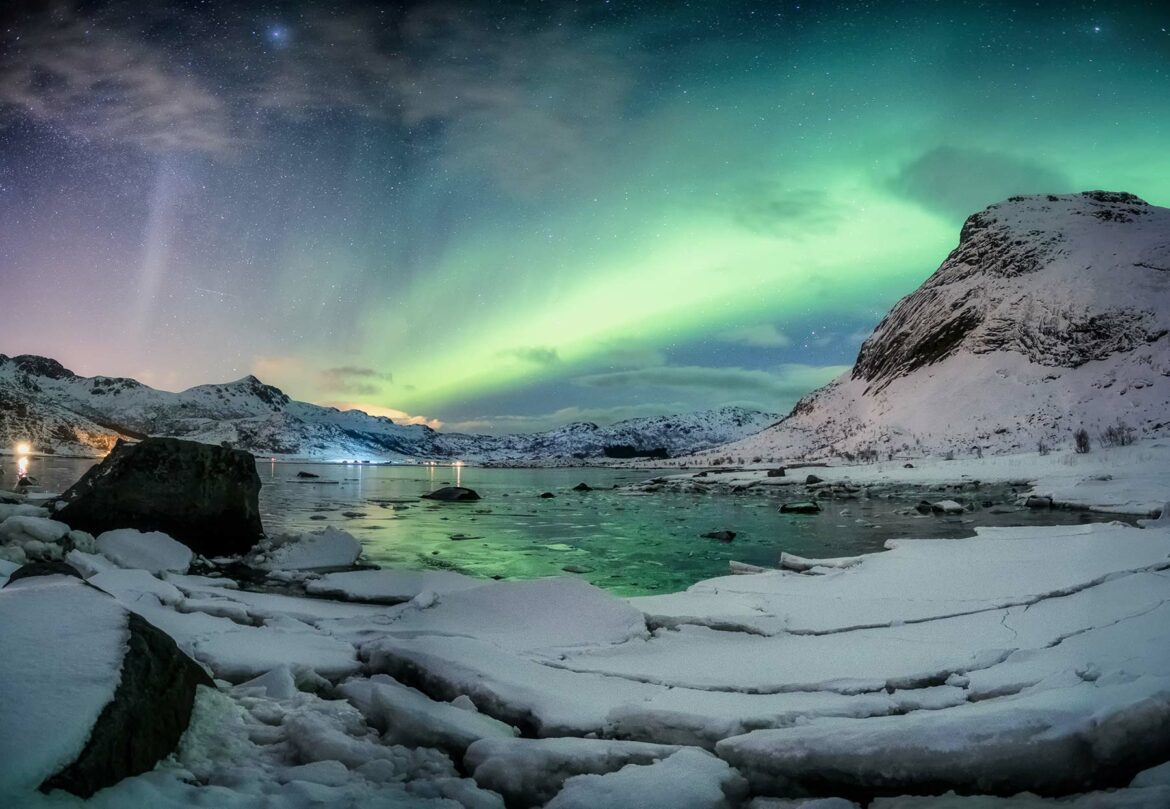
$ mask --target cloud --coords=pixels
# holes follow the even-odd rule
[[[743,327],[726,331],[716,336],[719,341],[752,347],[769,348],[782,348],[790,346],[792,342],[789,337],[770,324],[763,324],[755,326]]]
[[[931,211],[944,213],[961,219],[989,205],[1019,194],[1062,193],[1073,189],[1070,179],[1055,169],[1042,164],[1003,153],[949,146],[939,146],[923,153],[906,164],[888,183],[890,189]]]
[[[380,391],[382,386],[377,383],[393,383],[393,375],[388,372],[381,372],[365,367],[344,366],[324,369],[319,372],[320,387],[327,392],[348,393],[360,395],[375,395]]]
[[[813,366],[798,364],[786,364],[769,371],[730,367],[682,366],[665,366],[589,375],[574,379],[575,384],[591,388],[611,389],[632,388],[658,388],[706,391],[718,391],[724,394],[752,393],[786,399],[801,395],[848,370],[848,366]]]
[[[441,420],[424,416],[412,415],[397,409],[359,401],[327,401],[319,403],[326,407],[334,407],[340,410],[359,410],[373,416],[382,416],[390,419],[398,424],[405,424],[424,425],[436,430],[441,428],[445,424]]]
[[[499,356],[516,358],[523,361],[542,366],[551,366],[557,364],[561,361],[557,351],[554,347],[540,346],[534,346],[509,349],[499,352]]]
[[[659,416],[690,412],[696,408],[684,402],[658,402],[602,407],[566,407],[548,413],[528,415],[485,415],[459,421],[448,422],[445,427],[451,431],[477,433],[481,432],[496,435],[514,433],[541,432],[575,422],[589,422],[605,425],[631,418]]]
[[[788,189],[774,182],[762,181],[741,185],[715,198],[715,204],[742,227],[757,233],[778,236],[790,236],[832,231],[843,218],[839,208],[824,190],[810,189]]]
[[[452,168],[488,176],[515,193],[540,192],[573,173],[586,178],[604,154],[604,145],[623,113],[633,70],[629,51],[616,38],[595,33],[583,37],[568,11],[553,13],[553,20],[535,21],[520,13],[500,16],[478,9],[433,3],[414,6],[393,17],[375,11],[307,12],[298,27],[295,43],[284,51],[278,67],[251,91],[256,105],[296,117],[308,117],[322,111],[344,111],[405,126],[411,134],[431,131],[443,146],[440,159]]]
[[[122,35],[63,11],[29,25],[10,28],[5,34],[0,60],[0,107],[24,114],[41,123],[55,126],[75,137],[109,143],[129,143],[150,152],[185,152],[227,154],[235,144],[227,106],[196,78],[182,70],[180,60],[138,38]]]

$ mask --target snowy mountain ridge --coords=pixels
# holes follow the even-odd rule
[[[970,216],[962,228],[959,244],[929,279],[895,305],[862,345],[854,369],[803,398],[780,424],[718,451],[718,455],[816,459],[850,455],[1009,452],[1069,444],[1073,431],[1083,427],[1093,437],[1121,423],[1139,437],[1170,433],[1170,209],[1152,206],[1132,194],[1092,191],[1078,194],[1014,197]]]
[[[225,442],[259,455],[319,459],[349,459],[397,461],[408,459],[456,459],[493,463],[568,462],[604,457],[606,447],[630,447],[640,450],[661,449],[674,456],[742,438],[777,421],[778,415],[732,407],[681,415],[631,419],[604,426],[583,421],[540,433],[494,436],[443,433],[421,425],[404,425],[357,410],[344,411],[291,399],[288,395],[250,375],[230,383],[200,385],[178,393],[161,391],[129,378],[78,376],[53,359],[30,355],[10,357],[0,354],[0,443],[30,442],[34,448],[79,455],[102,455],[119,439],[163,435],[216,444]]]

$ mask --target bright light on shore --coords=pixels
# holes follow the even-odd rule
[[[31,451],[31,447],[29,443],[25,442],[21,442],[16,445],[15,450],[17,455],[23,456],[28,455]]]

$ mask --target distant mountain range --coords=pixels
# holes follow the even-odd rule
[[[1170,435],[1170,209],[1152,206],[1132,194],[1094,191],[1077,194],[1014,197],[970,216],[961,230],[959,245],[921,287],[895,305],[862,346],[853,369],[802,399],[781,423],[704,457],[821,458],[899,454],[995,453],[1071,447],[1074,431],[1084,428],[1092,444],[1127,434],[1133,438]]]
[[[264,457],[370,461],[453,460],[494,463],[567,463],[655,452],[673,457],[740,439],[777,421],[779,415],[731,407],[682,415],[632,419],[605,426],[589,423],[575,423],[541,433],[489,436],[439,432],[422,425],[401,424],[356,410],[344,411],[293,400],[282,391],[251,376],[230,383],[201,385],[178,393],[157,390],[130,378],[80,377],[50,358],[28,355],[10,357],[0,354],[0,447],[27,440],[36,450],[88,456],[103,455],[120,437],[169,436],[245,449]]]

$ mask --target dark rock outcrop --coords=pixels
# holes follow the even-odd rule
[[[58,560],[46,560],[26,563],[12,572],[4,586],[6,587],[10,584],[19,580],[38,576],[65,575],[83,579],[82,575],[72,566],[65,562]]]
[[[585,483],[582,482],[573,487],[573,491],[580,492],[587,492],[592,491],[592,487]]]
[[[803,501],[801,502],[788,503],[781,505],[779,509],[780,513],[813,514],[819,513],[822,509],[815,501]]]
[[[427,494],[422,495],[423,499],[428,499],[445,502],[454,502],[473,501],[481,499],[479,494],[475,491],[469,488],[457,486],[450,486],[441,488]]]
[[[127,612],[130,635],[122,665],[121,678],[113,698],[99,715],[86,745],[77,758],[41,785],[41,791],[62,789],[84,798],[127,777],[148,771],[175,749],[189,722],[198,685],[214,687],[212,680],[203,669],[180,650],[173,639],[135,613]]]
[[[73,527],[94,534],[118,528],[134,528],[144,531],[161,531],[206,556],[246,554],[264,534],[257,505],[261,482],[251,453],[170,438],[150,438],[136,444],[119,441],[110,454],[63,495],[66,505],[53,516]]]
[[[728,530],[719,530],[701,534],[702,538],[712,539],[722,541],[733,541],[737,535],[736,532]]]

